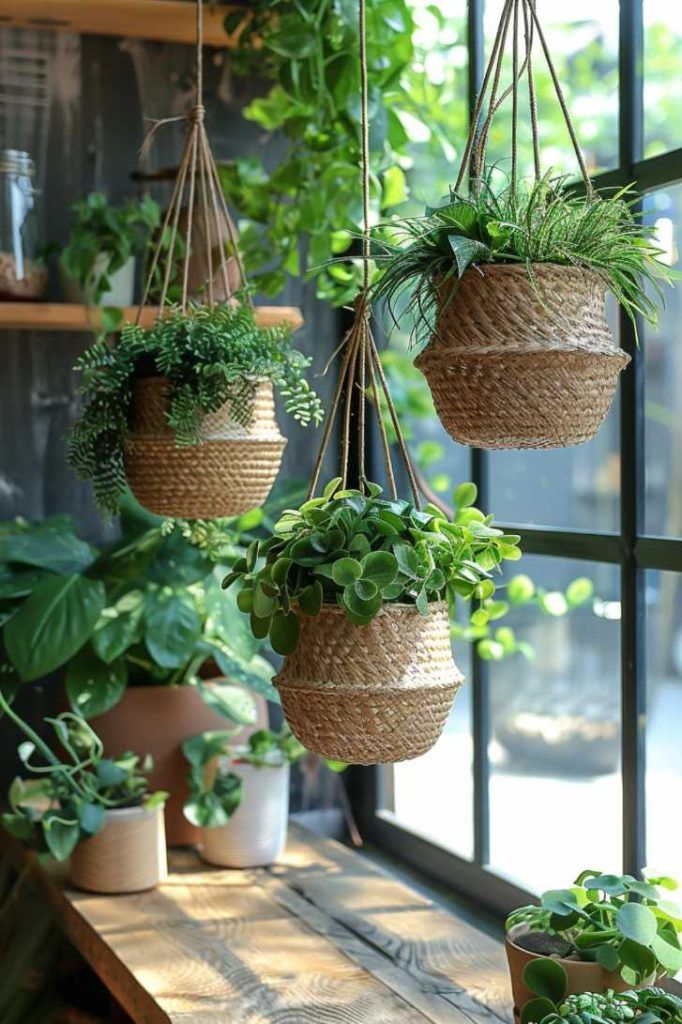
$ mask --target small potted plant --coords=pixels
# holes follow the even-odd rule
[[[518,538],[493,528],[491,517],[473,507],[477,488],[463,483],[454,494],[456,512],[452,521],[435,505],[419,510],[405,500],[381,498],[381,487],[369,482],[364,490],[342,490],[340,478],[331,481],[321,497],[308,500],[299,509],[285,511],[268,539],[253,543],[222,585],[240,584],[237,605],[249,615],[254,636],[268,639],[274,650],[287,657],[275,680],[287,721],[305,748],[328,759],[353,763],[377,763],[416,757],[431,747],[441,732],[462,677],[453,661],[447,600],[460,596],[488,601],[496,590],[491,576],[504,559],[519,559]]]
[[[105,757],[101,741],[83,718],[69,711],[45,720],[54,730],[59,755],[15,712],[0,689],[0,709],[26,738],[17,749],[25,770],[36,778],[26,781],[20,776],[13,781],[9,793],[10,810],[2,816],[3,825],[15,836],[60,861],[70,860],[69,877],[72,884],[87,891],[102,893],[135,892],[153,888],[166,878],[167,870],[163,809],[166,793],[150,794],[145,773],[151,765],[131,753],[114,760]]]
[[[60,266],[65,297],[68,302],[81,303],[91,306],[119,307],[131,306],[134,296],[136,257],[145,251],[153,234],[160,224],[160,210],[156,202],[147,195],[139,200],[130,200],[117,207],[111,207],[102,193],[92,193],[73,207],[74,221],[67,244],[60,254]]]
[[[568,994],[568,979],[563,966],[557,960],[550,958],[541,958],[528,963],[524,972],[524,981],[534,996],[522,1007],[520,1016],[521,1024],[612,1024],[623,1024],[628,1021],[634,1024],[665,1024],[682,1021],[682,999],[672,993],[655,986],[619,992],[612,991]]]
[[[682,969],[681,912],[659,890],[676,888],[676,883],[668,878],[639,880],[629,875],[620,876],[584,871],[571,888],[544,892],[539,904],[518,908],[507,919],[506,950],[510,968],[516,1019],[520,1019],[521,1009],[538,993],[527,981],[548,971],[546,960],[561,967],[566,977],[565,994],[572,995],[588,992],[603,994],[609,990],[619,991],[651,985],[660,977],[674,974]],[[542,967],[533,966],[542,960]]]
[[[486,448],[541,448],[579,444],[594,435],[611,406],[619,374],[630,358],[616,346],[605,317],[605,294],[609,289],[633,321],[639,316],[656,323],[658,281],[671,278],[651,230],[640,222],[627,191],[579,194],[568,186],[566,179],[546,175],[537,181],[499,184],[492,170],[465,190],[458,188],[423,217],[385,225],[378,258],[382,274],[376,286],[376,297],[386,299],[396,318],[413,314],[415,338],[429,342],[416,359],[430,386],[438,415],[449,434],[460,443]],[[407,311],[396,306],[408,294]]]
[[[113,350],[103,340],[92,345],[76,365],[83,373],[84,410],[70,433],[69,460],[81,477],[92,480],[97,502],[108,514],[116,511],[127,482],[139,501],[152,512],[172,517],[210,519],[241,514],[264,503],[277,475],[286,441],[280,434],[275,416],[273,386],[283,397],[287,411],[302,424],[319,423],[323,413],[319,399],[303,375],[310,361],[291,347],[291,330],[286,326],[259,328],[251,305],[237,305],[197,306],[169,310],[153,327],[126,326]]]
[[[190,797],[185,806],[185,813],[189,821],[201,830],[201,854],[206,861],[215,865],[237,868],[264,866],[277,860],[285,846],[288,814],[290,765],[304,755],[305,750],[285,727],[278,733],[265,728],[252,733],[245,745],[235,745],[233,734],[226,732],[208,732],[191,738],[183,744],[183,751],[190,766]]]

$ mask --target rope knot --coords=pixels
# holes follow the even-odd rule
[[[199,125],[203,124],[205,117],[205,108],[202,103],[197,103],[191,110],[189,116],[189,120],[191,124]]]
[[[371,314],[370,298],[368,289],[364,288],[358,293],[354,301],[354,308],[357,319],[363,319],[369,322]]]

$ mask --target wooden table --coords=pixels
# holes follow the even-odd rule
[[[206,868],[191,851],[172,854],[169,882],[156,891],[130,896],[103,897],[66,890],[55,876],[35,863],[30,875],[56,913],[61,927],[137,1024],[435,1024],[510,1024],[511,999],[502,944],[428,900],[351,850],[292,826],[287,851],[279,863],[268,869],[237,871]],[[2,851],[21,869],[31,857],[11,839],[2,837]]]

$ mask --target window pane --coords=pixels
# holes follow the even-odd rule
[[[682,62],[682,9],[668,0],[644,0],[644,156],[650,157],[682,146],[682,78],[679,73]]]
[[[618,50],[619,0],[603,0],[598,5],[591,0],[574,0],[567,14],[564,5],[539,4],[538,9],[543,29],[590,172],[616,167],[618,160]],[[557,173],[577,174],[579,169],[537,35],[533,49],[534,76],[537,86],[539,125],[543,169],[553,168]],[[489,158],[491,162],[508,160],[510,153],[511,103],[506,101],[496,115],[490,139]],[[527,84],[524,77],[519,94],[519,151],[526,174],[532,173],[532,153]],[[487,0],[485,10],[485,36],[488,56],[492,48],[503,4],[501,0]],[[505,87],[511,80],[511,56],[506,59],[502,80]],[[511,53],[511,24],[506,51]]]
[[[671,875],[682,883],[682,852],[679,841],[679,827],[673,809],[682,806],[682,745],[679,740],[682,729],[682,575],[670,572],[647,572],[646,577],[647,611],[647,663],[648,691],[646,791],[647,795],[647,865],[652,872]]]
[[[565,589],[575,577],[586,577],[594,581],[594,599],[558,618],[530,606],[511,611],[507,620],[519,639],[530,643],[535,653],[531,662],[518,655],[491,664],[491,708],[493,737],[491,748],[490,814],[491,866],[536,892],[570,883],[584,867],[594,866],[606,871],[620,871],[622,851],[620,759],[620,628],[619,573],[616,566],[526,555],[522,568],[538,586],[552,592]],[[556,610],[557,600],[547,602]]]
[[[518,524],[535,524],[600,532],[618,530],[619,524],[620,473],[618,397],[595,439],[578,446],[558,449],[491,452],[490,458],[491,486],[491,507],[500,521]],[[614,335],[618,337],[615,301],[607,304],[609,322]],[[532,481],[532,486],[526,486],[524,481]]]
[[[642,332],[645,363],[645,466],[646,484],[645,523],[646,531],[651,534],[674,536],[682,535],[682,327],[682,287],[677,283],[672,287],[665,287],[666,308],[661,313],[658,328],[645,327]],[[678,271],[682,265],[679,252],[682,217],[682,186],[677,185],[646,195],[645,200],[645,221],[656,226],[659,244],[666,254],[667,262]]]
[[[473,793],[471,703],[471,656],[469,647],[460,644],[455,653],[458,666],[465,676],[465,681],[457,696],[444,731],[434,748],[422,757],[384,769],[384,807],[396,823],[465,858],[473,858]]]

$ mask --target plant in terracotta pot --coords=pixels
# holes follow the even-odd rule
[[[277,733],[264,728],[251,734],[246,744],[235,744],[233,734],[228,732],[206,732],[183,742],[183,752],[189,764],[190,796],[184,808],[188,820],[201,830],[201,855],[211,864],[240,868],[262,866],[274,862],[284,850],[288,815],[290,765],[305,755],[305,750],[286,727]]]
[[[510,967],[516,1017],[535,994],[527,979],[547,970],[532,965],[551,956],[566,974],[566,995],[588,992],[603,993],[610,989],[617,991],[650,985],[662,976],[675,974],[682,969],[682,911],[660,891],[676,888],[676,883],[667,878],[640,880],[630,876],[605,875],[594,871],[584,871],[570,889],[546,891],[538,904],[517,909],[507,919],[506,949]]]
[[[111,206],[103,194],[94,192],[75,204],[72,209],[74,219],[67,245],[61,250],[60,263],[67,301],[99,306],[116,307],[132,305],[134,295],[136,257],[144,253],[151,237],[160,225],[160,210],[158,204],[148,195],[137,201],[132,199],[116,207]]]
[[[433,505],[420,510],[406,500],[383,498],[381,488],[369,482],[363,490],[343,489],[340,478],[331,481],[321,496],[283,513],[269,538],[254,542],[224,580],[225,588],[239,583],[238,607],[249,614],[254,636],[268,639],[274,650],[287,657],[275,680],[286,718],[298,740],[309,750],[329,759],[347,762],[367,762],[414,757],[430,747],[440,733],[462,678],[452,659],[447,601],[458,596],[490,601],[496,588],[491,577],[503,559],[519,559],[518,538],[492,527],[492,518],[475,509],[476,487],[463,483],[454,494],[456,512],[452,520]]]
[[[70,859],[70,880],[75,886],[91,891],[109,893],[135,892],[154,887],[165,878],[167,872],[163,809],[166,793],[149,793],[146,775],[149,763],[130,753],[114,760],[105,757],[102,743],[85,720],[69,711],[45,720],[54,730],[56,744],[54,750],[18,715],[0,689],[0,709],[26,738],[19,746],[19,756],[23,766],[33,779],[16,778],[8,791],[10,810],[2,815],[2,823],[14,836],[61,862]]]
[[[83,371],[83,413],[72,429],[69,442],[70,463],[83,478],[92,480],[97,502],[106,512],[115,513],[127,484],[144,507],[160,515],[209,519],[241,514],[264,503],[276,478],[285,444],[275,418],[273,387],[282,395],[287,410],[300,424],[318,423],[323,413],[319,399],[303,376],[310,361],[291,347],[291,330],[286,326],[261,328],[249,303],[237,305],[174,307],[150,329],[129,324],[112,350],[103,340],[94,344],[79,360],[76,367]]]

